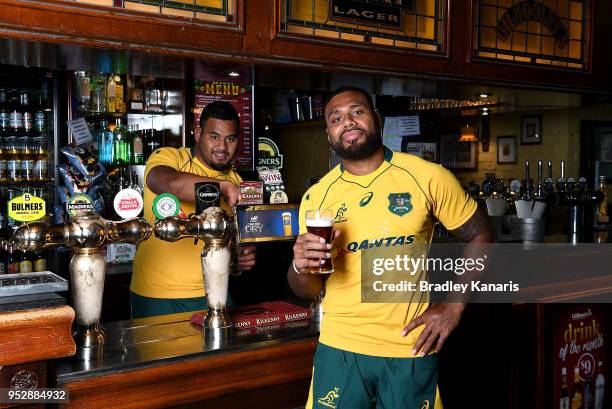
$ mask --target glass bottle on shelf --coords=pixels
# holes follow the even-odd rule
[[[35,180],[43,182],[48,180],[47,152],[46,142],[44,137],[39,136],[33,139],[34,177]]]
[[[0,183],[3,183],[8,181],[7,163],[7,159],[5,146],[5,142],[6,138],[4,137],[0,137]]]
[[[113,144],[112,165],[121,165],[129,163],[127,146],[128,146],[126,133],[121,123],[121,119],[116,119],[116,126],[113,132]]]
[[[100,122],[100,126],[97,137],[98,145],[99,158],[100,162],[104,164],[108,164],[112,163],[113,159],[113,132],[109,128],[109,123],[106,119]]]
[[[106,111],[110,113],[114,113],[117,111],[115,98],[116,96],[116,86],[115,77],[112,73],[108,77],[106,84]]]
[[[27,181],[34,181],[34,158],[32,150],[32,143],[29,137],[23,136],[18,138],[18,144],[20,152],[21,164],[21,174],[22,180]]]
[[[7,254],[5,248],[5,242],[1,242],[3,243],[0,243],[0,275],[9,273],[8,272],[7,263]]]
[[[9,92],[9,130],[15,132],[19,132],[23,131],[24,124],[23,123],[23,114],[20,108],[18,90],[14,89]]]
[[[10,123],[9,112],[9,107],[7,91],[4,89],[0,89],[0,132],[5,132],[9,130]]]
[[[131,112],[143,112],[144,108],[143,97],[143,90],[139,78],[135,76],[127,76],[128,93],[129,107]]]
[[[20,155],[19,156],[20,151],[18,147],[17,138],[16,136],[9,136],[5,138],[5,147],[7,162],[7,174],[9,182],[21,182],[22,178],[21,170],[22,171]]]
[[[115,108],[116,112],[121,113],[125,113],[126,111],[125,99],[124,90],[124,84],[122,80],[120,75],[114,75],[115,89]]]
[[[8,274],[14,274],[19,273],[19,265],[18,260],[15,254],[15,251],[13,246],[9,245],[7,251],[7,264]]]
[[[37,135],[41,136],[42,135],[46,135],[48,130],[47,125],[47,121],[46,112],[42,109],[40,109],[34,112],[34,131],[35,131]]]
[[[43,272],[47,270],[47,261],[42,251],[37,251],[33,253],[33,260],[34,258],[33,267],[33,271],[36,272]]]
[[[29,252],[21,251],[19,253],[19,272],[22,273],[31,273],[33,270],[33,265],[31,257],[28,253]]]
[[[93,92],[90,76],[87,72],[83,71],[75,71],[74,75],[75,81],[75,95],[78,101],[77,112],[81,115],[86,115],[90,110],[92,106],[91,103],[91,96]]]
[[[142,132],[139,130],[136,124],[134,130],[132,134],[132,148],[133,164],[137,165],[141,165],[145,163],[144,160],[144,149],[142,136]]]
[[[28,90],[21,90],[19,94],[19,108],[22,113],[23,119],[23,130],[26,132],[32,132],[34,128],[34,116],[30,104],[30,95]]]
[[[91,105],[91,111],[98,113],[106,111],[106,84],[105,75],[102,73],[92,73],[90,83],[91,91],[90,95]]]

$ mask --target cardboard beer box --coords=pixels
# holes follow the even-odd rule
[[[244,181],[240,183],[240,199],[239,204],[244,205],[263,204],[263,183],[256,181]]]
[[[237,307],[230,311],[231,320],[235,329],[241,329],[268,326],[274,326],[288,322],[305,320],[309,320],[312,314],[310,309],[287,302],[283,301],[274,301],[272,302],[265,302],[249,306]],[[192,315],[191,320],[194,323],[201,326],[206,312],[197,312]]]

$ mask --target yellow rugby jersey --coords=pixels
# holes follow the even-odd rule
[[[415,243],[430,244],[434,225],[439,220],[449,231],[461,227],[477,210],[477,203],[468,196],[453,175],[441,166],[409,154],[393,152],[385,148],[385,160],[378,169],[368,175],[358,176],[350,174],[339,164],[306,192],[300,206],[300,234],[305,233],[305,210],[331,208],[335,213],[334,229],[341,232],[334,246],[334,270],[326,284],[326,293],[323,303],[324,318],[321,324],[320,341],[329,346],[361,354],[389,357],[413,357],[412,349],[423,327],[418,328],[405,337],[400,335],[403,328],[412,319],[427,309],[428,303],[361,303],[361,250],[373,246],[411,246]]]
[[[172,243],[160,240],[152,235],[149,239],[140,244],[137,250],[133,265],[133,272],[130,289],[135,293],[142,296],[156,298],[184,298],[201,297],[205,295],[200,255],[204,243],[200,239],[195,246],[193,239],[185,239]],[[225,172],[218,171],[211,169],[195,157],[193,149],[183,148],[161,148],[154,152],[147,161],[144,176],[144,216],[150,223],[154,223],[156,219],[152,210],[152,204],[157,195],[148,188],[146,181],[148,174],[153,167],[162,165],[170,167],[178,171],[216,179],[230,181],[238,185],[241,180],[240,176],[232,170]],[[181,214],[188,215],[195,212],[195,201],[191,202],[181,202]],[[231,215],[232,211],[222,196],[221,207]]]

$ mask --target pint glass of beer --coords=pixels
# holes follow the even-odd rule
[[[331,209],[321,209],[317,210],[307,210],[305,216],[306,227],[308,232],[324,238],[327,244],[331,242],[334,217],[333,210]],[[309,273],[320,274],[325,274],[332,273],[334,270],[331,258],[326,258],[324,264],[320,264],[319,267],[309,268]]]
[[[291,222],[292,216],[290,212],[283,212],[282,215],[284,234],[286,236],[291,236],[292,234],[292,224]]]

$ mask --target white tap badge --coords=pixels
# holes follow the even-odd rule
[[[144,204],[143,199],[139,192],[129,187],[118,192],[114,199],[114,208],[116,212],[121,218],[126,219],[138,216],[142,211]]]

